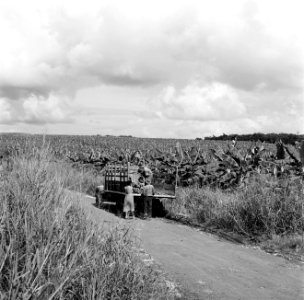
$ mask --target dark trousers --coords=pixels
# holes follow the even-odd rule
[[[144,200],[143,196],[139,196],[141,197],[135,197],[135,210],[136,216],[142,218],[144,214]]]
[[[150,217],[151,219],[152,215],[152,198],[154,197],[149,196],[145,196],[143,197],[144,211],[144,216]]]

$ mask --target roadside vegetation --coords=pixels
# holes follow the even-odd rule
[[[164,202],[165,207],[168,212],[168,217],[179,219],[191,224],[201,226],[208,230],[229,232],[238,235],[238,239],[257,242],[269,250],[277,251],[291,251],[304,255],[304,250],[303,233],[304,229],[303,206],[303,190],[301,179],[297,178],[293,180],[286,178],[275,179],[260,175],[252,178],[247,186],[233,191],[225,191],[218,189],[190,187],[177,189],[177,197],[175,201],[168,200]]]
[[[291,177],[287,176],[275,177],[267,175],[256,174],[247,179],[247,184],[232,190],[223,190],[217,187],[202,187],[196,186],[178,187],[175,200],[170,199],[162,201],[168,218],[184,221],[189,224],[200,226],[213,232],[224,232],[231,235],[232,239],[244,242],[248,241],[260,244],[264,248],[271,252],[292,252],[298,255],[304,255],[304,246],[303,187],[301,177]],[[73,169],[69,164],[65,166],[56,166],[58,172],[62,173],[63,183],[66,188],[95,196],[95,187],[102,183],[102,176],[98,176],[91,170],[82,171]],[[158,189],[158,193],[168,193],[168,191]]]
[[[177,200],[163,201],[169,217],[177,219],[187,219],[188,223],[198,224],[209,230],[229,232],[247,240],[254,241],[268,248],[283,249],[291,249],[296,252],[303,252],[304,245],[303,238],[304,223],[303,218],[303,183],[304,141],[300,141],[303,136],[297,135],[295,141],[288,145],[277,139],[275,144],[269,144],[258,141],[239,141],[235,139],[231,141],[154,139],[147,139],[128,137],[98,136],[40,136],[0,135],[3,148],[0,153],[4,160],[13,155],[32,152],[35,147],[39,148],[43,141],[51,145],[50,150],[52,157],[48,172],[54,177],[61,178],[61,185],[68,189],[94,195],[96,186],[101,185],[104,167],[109,163],[129,163],[135,165],[147,165],[152,170],[154,183],[159,192],[166,193],[167,187],[173,188],[177,185]],[[269,135],[273,138],[283,138],[283,135]],[[8,158],[7,165],[9,170],[12,165]]]
[[[107,231],[90,222],[82,210],[70,201],[68,195],[65,191],[64,186],[72,182],[73,178],[67,178],[68,173],[63,174],[57,171],[50,162],[50,154],[48,150],[33,150],[30,154],[12,158],[13,168],[6,172],[2,172],[0,184],[0,299],[168,299],[167,289],[161,276],[151,267],[144,265],[137,253],[138,246],[126,228],[115,228]]]
[[[83,193],[94,196],[95,194],[95,190],[97,186],[102,184],[103,180],[103,176],[91,168],[86,169],[80,167],[74,168],[70,163],[64,162],[51,162],[49,165],[49,172],[54,176],[60,177],[62,186],[67,189],[70,190]]]

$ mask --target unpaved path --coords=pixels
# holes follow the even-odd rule
[[[220,299],[227,300],[231,299],[262,300],[273,299],[277,300],[304,299],[304,265],[300,263],[291,263],[282,258],[268,254],[260,250],[220,240],[214,236],[197,230],[193,228],[162,219],[154,219],[147,221],[138,219],[125,221],[106,211],[93,207],[94,199],[83,196],[80,203],[96,222],[111,225],[119,223],[131,227],[140,238],[145,249],[180,288],[184,299]]]

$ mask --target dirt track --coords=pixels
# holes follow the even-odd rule
[[[138,219],[126,221],[93,206],[94,199],[87,197],[82,197],[80,203],[97,223],[103,222],[109,226],[118,222],[134,229],[135,234],[139,236],[145,249],[180,288],[184,299],[244,299],[261,300],[274,299],[278,300],[299,299],[304,299],[304,264],[297,264],[289,262],[282,258],[268,254],[260,250],[246,247],[221,240],[214,236],[183,225],[162,219],[154,219],[147,221]]]

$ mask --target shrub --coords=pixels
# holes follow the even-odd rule
[[[300,232],[303,228],[301,196],[301,184],[300,179],[294,180],[291,178],[284,178],[277,180],[266,181],[264,177],[258,177],[255,181],[250,184],[246,190],[239,192],[238,199],[238,209],[236,217],[239,220],[246,231],[252,233],[266,233],[269,235],[276,234]]]
[[[166,203],[166,208],[171,215],[185,214],[195,222],[224,229],[232,230],[242,234],[251,235],[266,235],[270,236],[274,234],[301,233],[304,227],[302,213],[302,186],[299,178],[295,180],[291,178],[270,179],[261,175],[252,179],[246,188],[240,189],[233,192],[227,192],[206,188],[199,188],[191,187],[178,189],[176,202]]]

